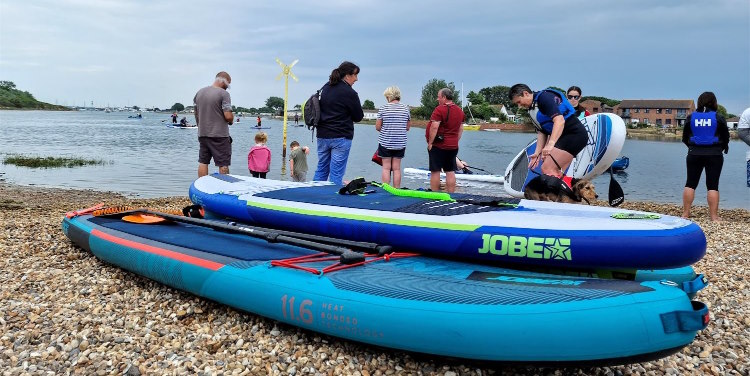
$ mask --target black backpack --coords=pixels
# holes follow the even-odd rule
[[[309,97],[309,99],[304,102],[302,106],[302,113],[304,121],[308,128],[314,132],[315,128],[317,127],[320,120],[320,98],[322,93],[322,89],[317,91]]]

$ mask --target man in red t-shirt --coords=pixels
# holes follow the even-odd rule
[[[433,191],[439,191],[441,169],[446,173],[446,190],[450,193],[455,192],[456,182],[455,178],[456,158],[458,151],[458,145],[463,129],[464,113],[461,108],[453,103],[453,92],[447,88],[439,89],[437,96],[438,104],[431,116],[426,131],[426,137],[429,160],[429,166],[431,173],[430,186]]]

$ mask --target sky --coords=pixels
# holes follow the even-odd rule
[[[262,107],[269,96],[284,96],[284,82],[275,80],[282,69],[274,62],[277,57],[287,64],[299,58],[292,70],[300,82],[289,81],[289,107],[302,102],[325,83],[332,70],[347,59],[362,68],[354,87],[362,100],[369,99],[379,106],[385,103],[382,93],[390,85],[400,86],[403,103],[419,106],[422,87],[433,78],[452,82],[467,93],[491,86],[524,83],[536,90],[549,86],[581,86],[583,94],[619,99],[696,99],[704,91],[713,91],[730,113],[738,114],[750,105],[750,0],[672,0],[464,1],[460,2],[367,0],[296,1],[226,1],[0,0],[0,80],[10,80],[42,101],[67,105],[132,106],[168,108],[177,102],[190,106],[196,90],[211,84],[216,73],[223,70],[232,75],[231,95],[234,106]]]

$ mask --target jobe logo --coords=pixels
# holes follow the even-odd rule
[[[566,238],[549,238],[482,234],[483,245],[477,250],[481,254],[489,253],[500,256],[521,257],[541,259],[564,260],[572,260],[570,244],[570,239]]]

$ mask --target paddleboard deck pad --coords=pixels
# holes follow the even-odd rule
[[[664,269],[690,265],[702,258],[706,249],[705,235],[698,225],[683,218],[602,207],[513,199],[507,199],[507,204],[497,206],[398,196],[376,187],[365,195],[343,195],[338,193],[340,187],[326,182],[287,182],[232,175],[213,174],[199,178],[191,185],[189,196],[194,203],[219,216],[275,228],[393,246],[400,250],[450,258],[469,259],[500,264],[518,264],[576,268],[628,269]],[[458,200],[483,201],[481,196],[452,194]]]
[[[100,260],[172,287],[246,311],[316,332],[383,347],[428,354],[489,361],[531,363],[619,364],[649,360],[668,355],[691,343],[698,331],[706,327],[709,317],[705,304],[690,300],[684,292],[671,284],[657,281],[642,282],[558,276],[403,254],[394,254],[388,259],[374,259],[366,264],[320,274],[287,266],[292,257],[313,257],[307,267],[317,271],[332,262],[314,259],[316,253],[305,248],[265,241],[245,235],[215,231],[203,226],[176,222],[149,224],[130,223],[115,217],[96,217],[86,214],[70,213],[63,219],[62,230],[78,246],[93,253]]]
[[[588,132],[588,142],[585,148],[576,155],[569,168],[565,171],[565,175],[579,179],[591,179],[606,171],[616,159],[623,147],[626,136],[626,130],[624,122],[619,116],[607,113],[601,113],[585,117],[581,122]],[[535,152],[537,142],[535,138],[531,143],[524,148],[511,162],[506,169],[505,176],[505,189],[508,194],[519,199],[524,197],[523,191],[530,180],[541,174],[541,162],[533,171],[528,168],[529,158]]]

